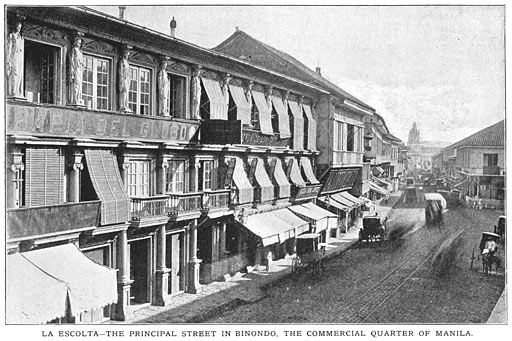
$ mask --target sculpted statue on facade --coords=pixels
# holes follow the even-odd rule
[[[21,21],[17,21],[12,32],[8,36],[6,42],[6,58],[7,68],[6,72],[7,76],[7,87],[9,96],[18,97],[23,97],[23,84],[24,50],[24,39],[21,34],[22,25]]]
[[[74,41],[73,49],[71,53],[70,68],[70,78],[71,104],[76,105],[84,105],[84,101],[82,97],[82,86],[83,74],[85,63],[83,55],[81,49],[82,44],[82,40],[78,35]]]
[[[123,55],[121,60],[119,64],[119,110],[125,112],[129,112],[133,111],[129,108],[129,92],[131,80],[130,66],[128,60],[129,53],[129,49],[123,50]]]
[[[166,70],[168,62],[165,59],[161,61],[160,69],[158,75],[158,83],[159,105],[159,116],[170,116],[169,104],[170,88],[170,81]]]
[[[191,83],[192,100],[191,111],[192,118],[199,119],[201,119],[200,112],[201,87],[200,80],[201,67],[197,67],[195,69],[194,67]]]

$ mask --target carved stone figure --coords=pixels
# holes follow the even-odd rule
[[[129,49],[123,50],[123,55],[121,60],[119,64],[119,110],[123,112],[133,112],[129,107],[129,92],[131,80],[130,67],[128,60],[129,53]]]
[[[252,111],[252,103],[253,105],[252,97],[252,93],[253,83],[252,81],[248,82],[245,91],[246,98],[249,105],[250,110]]]
[[[192,101],[191,110],[192,118],[199,119],[201,119],[200,112],[200,102],[201,94],[200,75],[201,69],[200,67],[196,67],[193,71],[193,73],[191,83]]]
[[[166,69],[168,64],[167,60],[162,60],[160,69],[158,75],[158,83],[159,105],[159,116],[170,116],[169,104],[170,88],[170,83],[168,75]]]
[[[8,86],[8,96],[23,98],[23,75],[24,53],[24,39],[21,34],[22,23],[19,21],[15,23],[13,31],[8,36],[6,42],[6,49],[7,57],[6,55],[7,70],[6,70]]]
[[[71,53],[70,70],[70,83],[71,98],[70,100],[72,105],[84,105],[84,101],[82,97],[82,88],[83,72],[85,65],[85,61],[81,49],[82,44],[82,40],[78,35],[74,41],[74,45]]]

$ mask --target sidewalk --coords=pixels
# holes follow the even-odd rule
[[[507,314],[508,316],[507,305],[507,291],[506,286],[505,288],[496,304],[496,305],[491,314],[487,322],[487,323],[492,324],[507,324],[507,319],[508,321]]]
[[[202,286],[201,291],[196,294],[183,293],[171,298],[171,303],[164,307],[146,305],[133,308],[131,317],[125,322],[111,321],[105,322],[111,324],[124,323],[128,324],[145,323],[164,323],[168,324],[189,323],[198,323],[203,322],[223,311],[238,306],[253,303],[266,297],[265,289],[281,279],[291,275],[291,257],[274,261],[269,271],[263,270],[245,274],[239,273],[226,282],[213,282]],[[356,244],[361,222],[360,218],[354,227],[338,239],[330,241],[326,249],[326,258],[334,257],[344,252]],[[385,218],[402,195],[400,191],[390,195],[388,203],[376,208],[380,217]]]

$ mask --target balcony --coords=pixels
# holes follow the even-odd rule
[[[100,201],[86,201],[88,202],[70,203],[49,206],[27,207],[7,210],[7,240],[13,242],[39,237],[52,237],[66,234],[79,233],[83,231],[95,229],[99,225],[100,211]]]
[[[501,170],[499,166],[483,166],[483,175],[499,175],[501,174]]]
[[[130,209],[131,217],[132,222],[139,222],[143,220],[159,218],[159,217],[164,218],[166,221],[169,210],[169,195],[159,195],[161,196],[145,197],[131,197]]]
[[[361,152],[345,151],[333,151],[333,164],[336,165],[349,165],[362,164],[363,162],[363,153]]]
[[[291,199],[292,203],[296,203],[301,201],[313,199],[317,197],[318,196],[323,185],[321,184],[318,184],[314,185],[307,185],[303,187],[297,186],[294,185],[292,189],[292,194]]]
[[[201,192],[183,193],[169,194],[169,202],[168,215],[174,220],[184,219],[198,217],[202,214],[206,214],[211,215],[224,210],[227,211],[230,205],[231,190],[223,190],[207,191]]]

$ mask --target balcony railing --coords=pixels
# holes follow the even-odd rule
[[[333,162],[338,165],[341,164],[359,164],[363,163],[363,153],[361,152],[347,151],[334,151],[333,154]]]
[[[69,203],[48,206],[28,207],[7,210],[7,240],[20,240],[27,239],[32,237],[68,233],[79,230],[81,231],[88,228],[93,229],[97,227],[99,223],[101,201],[87,201],[89,202]]]
[[[486,175],[500,175],[500,172],[501,170],[499,166],[483,166],[483,174]]]
[[[189,193],[181,193],[169,194],[169,214],[177,216],[177,215],[184,214],[192,213],[201,211],[203,207],[203,200],[207,201],[208,200],[203,192],[193,192]]]
[[[146,218],[150,218],[162,216],[166,216],[168,212],[169,208],[169,197],[166,195],[157,196],[140,198],[136,197],[132,197],[130,205],[131,219],[137,221]]]
[[[220,190],[209,192],[208,195],[209,198],[207,202],[207,206],[209,210],[213,210],[225,208],[229,207],[230,203],[230,198],[231,190],[227,189],[225,190]],[[205,196],[206,194],[208,192],[205,192]]]

